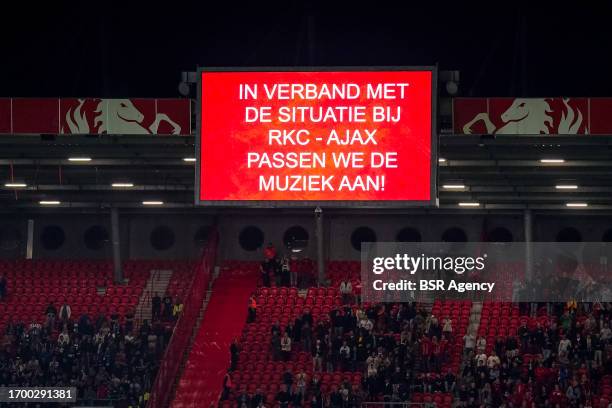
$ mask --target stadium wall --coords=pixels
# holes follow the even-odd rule
[[[503,228],[511,234],[514,241],[524,241],[523,216],[518,214],[463,215],[441,214],[419,215],[386,215],[367,216],[335,214],[324,217],[326,259],[343,260],[358,260],[360,255],[351,242],[351,237],[357,228],[366,227],[373,231],[377,241],[397,241],[400,230],[412,228],[418,231],[422,241],[440,241],[445,232],[454,227],[464,232],[468,241],[480,241],[484,236],[483,232]],[[0,216],[0,258],[24,258],[27,250],[27,231],[28,219],[34,220],[33,258],[43,259],[110,259],[112,255],[110,240],[93,247],[85,242],[84,237],[92,228],[101,227],[110,234],[110,218],[107,213],[95,214],[60,214],[54,215],[38,213],[33,215],[19,214]],[[126,259],[195,259],[199,254],[207,231],[214,222],[213,216],[186,215],[128,214],[120,215],[120,228],[122,247],[122,256]],[[218,217],[218,229],[220,233],[220,259],[260,260],[262,247],[271,242],[282,252],[286,252],[283,239],[288,229],[295,226],[302,227],[308,235],[308,243],[297,256],[316,259],[316,240],[314,226],[314,218],[310,215],[282,214],[274,215],[266,214],[252,216],[232,214]],[[555,241],[562,231],[565,238],[578,235],[578,240],[598,242],[605,236],[612,237],[612,218],[604,215],[585,215],[581,216],[538,213],[534,218],[534,239],[540,241]],[[240,236],[247,227],[252,227],[261,232],[260,241],[250,250],[241,245]],[[59,246],[48,245],[45,235],[52,235],[55,227],[61,228],[63,240]],[[154,242],[156,234],[159,242]]]

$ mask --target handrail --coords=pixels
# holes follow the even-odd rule
[[[207,289],[212,270],[214,268],[217,249],[218,235],[214,230],[203,250],[200,262],[195,266],[188,292],[183,303],[183,309],[174,327],[173,332],[160,364],[156,378],[152,388],[148,404],[149,408],[161,408],[167,406],[172,386],[178,373],[182,355],[188,346],[193,328],[198,317]]]

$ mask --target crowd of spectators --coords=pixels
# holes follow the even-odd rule
[[[413,392],[454,392],[457,381],[455,373],[450,370],[440,371],[449,358],[449,343],[452,338],[452,322],[449,318],[441,322],[415,303],[361,305],[356,303],[348,280],[344,280],[341,295],[344,306],[333,307],[326,319],[315,320],[308,310],[286,325],[282,325],[277,321],[271,327],[270,354],[273,361],[288,361],[299,352],[309,352],[313,369],[296,373],[288,371],[283,374],[283,384],[274,401],[266,401],[266,395],[250,394],[244,389],[230,390],[231,376],[226,376],[224,397],[228,398],[233,390],[241,408],[273,405],[277,403],[282,407],[309,404],[316,407],[359,407],[362,401],[383,401],[392,402],[407,401]],[[324,373],[345,372],[363,373],[362,382],[345,382],[327,392],[321,389],[321,379]],[[235,341],[231,347],[231,358],[230,371],[238,367],[239,345]],[[250,303],[248,323],[256,321],[256,306]]]
[[[57,316],[55,306],[50,304],[47,309],[47,318],[44,324],[34,323],[27,325],[20,322],[10,322],[3,335],[0,351],[0,386],[15,387],[76,387],[78,399],[85,403],[111,405],[117,407],[144,407],[148,398],[148,392],[154,379],[160,357],[171,335],[171,329],[160,322],[151,325],[146,321],[136,330],[133,314],[128,313],[121,323],[120,316],[113,314],[109,316],[100,315],[94,318],[84,314],[77,319],[72,319],[69,305],[62,305]]]
[[[516,335],[505,337],[496,337],[493,345],[487,345],[487,340],[482,337],[477,340],[474,349],[470,354],[462,373],[463,383],[457,392],[462,406],[473,407],[488,406],[495,407],[523,406],[532,407],[588,407],[601,406],[602,378],[612,373],[612,332],[610,328],[610,315],[612,308],[611,303],[581,303],[569,302],[541,305],[539,313],[542,318],[534,325],[529,325],[524,321],[518,329]],[[530,305],[523,305],[530,310]]]
[[[59,307],[52,303],[46,307],[43,319],[39,322],[30,323],[9,321],[0,340],[0,386],[11,387],[76,387],[78,399],[81,403],[131,408],[146,406],[152,384],[165,349],[171,337],[174,323],[183,309],[179,299],[174,300],[167,294],[162,300],[156,293],[152,300],[152,321],[144,320],[138,328],[132,311],[123,316],[113,313],[109,315],[90,316],[86,314],[77,317],[73,315],[70,305],[64,302]],[[0,299],[5,298],[6,290],[6,284],[0,290]]]
[[[525,323],[518,328],[516,335],[496,338],[495,344],[487,346],[485,338],[465,335],[464,365],[459,373],[441,369],[448,357],[448,346],[453,334],[451,319],[441,322],[414,303],[390,304],[377,304],[365,306],[348,305],[332,309],[328,319],[314,323],[308,311],[283,328],[278,322],[272,325],[271,355],[274,361],[289,361],[293,351],[309,351],[312,357],[312,371],[295,373],[287,372],[283,375],[283,386],[273,401],[265,401],[265,395],[249,395],[245,389],[237,390],[239,406],[243,408],[277,403],[281,406],[301,406],[306,403],[319,407],[352,407],[363,401],[377,401],[392,402],[409,401],[413,393],[452,393],[461,407],[600,407],[601,381],[604,375],[612,373],[612,331],[610,327],[611,304],[570,303],[544,305],[541,311],[547,323],[529,326]],[[327,393],[321,392],[321,374],[352,371],[364,373],[360,384],[347,382]],[[233,355],[237,359],[239,345],[233,344]],[[556,311],[551,316],[546,315],[546,310]]]
[[[612,332],[610,320],[611,303],[519,303],[521,316],[534,318],[536,314],[540,317],[535,324],[527,324],[526,318],[515,333],[497,337],[491,346],[485,338],[467,334],[463,338],[464,344],[463,363],[459,372],[444,367],[449,358],[450,345],[454,343],[452,320],[439,321],[418,303],[361,304],[353,295],[349,280],[341,281],[339,289],[344,306],[332,308],[327,319],[314,320],[308,311],[287,324],[274,323],[271,328],[270,352],[272,360],[287,362],[304,350],[311,354],[312,369],[284,372],[280,390],[273,401],[266,401],[266,394],[260,391],[248,393],[244,386],[233,393],[240,408],[249,408],[279,405],[299,407],[308,404],[314,407],[358,407],[362,401],[396,402],[411,401],[411,396],[417,394],[442,393],[453,395],[456,406],[473,408],[480,407],[596,407],[612,405],[602,394],[602,378],[612,373]],[[346,381],[327,390],[321,388],[323,374],[336,372],[362,373],[361,382]],[[232,371],[238,367],[239,343],[232,344]],[[263,284],[269,284],[265,277],[266,265],[275,258],[268,253],[262,266]],[[249,323],[256,320],[256,305],[249,304]],[[290,286],[281,277],[276,286]],[[225,397],[231,396],[227,386]]]

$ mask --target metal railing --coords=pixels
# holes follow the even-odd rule
[[[179,373],[181,358],[179,358],[188,346],[191,336],[193,327],[198,317],[208,285],[216,260],[218,236],[216,231],[211,234],[208,242],[204,249],[200,262],[195,266],[188,292],[183,303],[183,310],[174,326],[173,333],[161,361],[157,375],[151,391],[150,398],[147,406],[151,408],[162,408],[168,405],[171,391],[175,378]]]

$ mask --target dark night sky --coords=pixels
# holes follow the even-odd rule
[[[194,4],[167,1],[142,3],[86,0],[78,3],[48,2],[43,6],[17,1],[21,6],[4,14],[0,30],[0,96],[117,96],[178,97],[177,86],[181,70],[194,70],[196,66],[417,65],[439,64],[440,69],[457,69],[462,72],[461,94],[469,96],[612,96],[612,6],[578,6],[578,2],[556,2],[536,10],[530,5],[537,1],[488,2],[488,7],[464,6],[466,2],[442,3],[430,1],[426,7],[415,8],[413,1],[391,2],[286,1],[281,3],[254,1],[244,3],[226,0],[219,2],[202,1]],[[313,54],[309,54],[309,35],[313,38]]]

